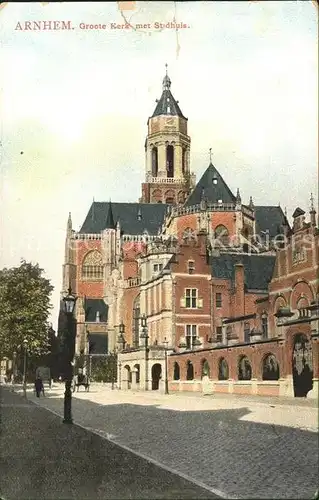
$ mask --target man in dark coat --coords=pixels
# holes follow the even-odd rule
[[[40,396],[41,391],[44,397],[44,389],[43,382],[40,376],[37,376],[36,380],[35,381],[35,386],[36,396],[39,397],[41,397]]]

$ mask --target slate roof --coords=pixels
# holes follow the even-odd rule
[[[85,321],[90,322],[95,322],[96,320],[96,313],[99,312],[100,314],[100,322],[107,322],[108,316],[108,306],[104,301],[103,299],[102,299],[85,298],[84,303],[85,317]]]
[[[269,282],[271,281],[274,269],[276,257],[267,255],[229,254],[222,254],[219,256],[212,256],[211,260],[212,276],[216,278],[228,279],[234,282],[235,276],[235,264],[240,263],[244,264],[245,282],[247,289],[268,291]]]
[[[235,197],[218,171],[212,163],[210,164],[204,173],[191,194],[189,196],[185,203],[185,206],[192,206],[200,203],[201,199],[204,197],[208,203],[218,203],[218,200],[222,200],[223,203],[236,203],[236,197]],[[216,178],[217,182],[215,185],[212,181]]]
[[[89,344],[89,353],[92,354],[107,354],[108,350],[108,338],[107,334],[103,333],[101,333],[89,332],[88,336]]]
[[[270,238],[274,238],[278,234],[283,234],[283,226],[285,223],[289,225],[283,212],[280,206],[255,206],[256,232],[257,234],[261,234],[261,236],[266,236],[261,232],[266,232],[268,229]]]
[[[146,232],[151,235],[156,235],[163,221],[167,208],[167,204],[125,203],[111,203],[114,221],[120,221],[122,234],[138,235]],[[94,233],[97,234],[106,228],[109,206],[109,202],[93,202],[82,226],[79,232],[86,234]]]
[[[157,105],[153,113],[152,117],[158,116],[160,115],[177,116],[185,118],[177,102],[173,96],[170,90],[166,88],[163,90],[161,98],[157,101]]]

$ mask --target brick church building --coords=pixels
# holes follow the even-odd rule
[[[299,207],[295,210],[291,226],[280,206],[260,206],[251,199],[244,204],[239,189],[233,193],[211,160],[197,183],[190,165],[190,151],[191,139],[188,134],[188,121],[172,94],[170,77],[166,74],[163,80],[162,94],[148,123],[145,145],[145,175],[140,199],[137,203],[93,202],[79,232],[73,231],[71,213],[68,218],[63,272],[63,293],[70,285],[78,297],[76,309],[77,330],[76,353],[105,354],[116,350],[118,354],[118,387],[122,389],[163,390],[167,378],[169,390],[318,397],[318,338],[319,322],[318,249],[319,233],[312,199],[308,222],[305,212]]]

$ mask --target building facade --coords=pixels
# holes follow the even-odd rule
[[[235,195],[211,161],[198,182],[190,167],[190,139],[187,128],[188,123],[171,91],[171,81],[166,73],[163,82],[162,95],[149,121],[145,147],[145,174],[140,200],[136,203],[93,202],[79,232],[74,231],[70,214],[67,224],[62,293],[70,284],[78,297],[76,312],[77,326],[76,352],[99,354],[118,350],[118,384],[119,388],[162,389],[167,374],[170,390],[190,390],[297,396],[316,396],[318,384],[318,228],[312,200],[309,223],[305,218],[305,212],[298,207],[294,213],[292,228],[280,206],[258,206],[251,198],[247,204],[243,202],[238,188]]]

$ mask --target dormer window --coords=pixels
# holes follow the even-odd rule
[[[167,106],[167,112],[170,113],[170,106]]]
[[[214,177],[212,183],[213,181],[214,186],[215,185],[219,182],[218,181],[216,177]]]
[[[193,261],[188,261],[188,272],[189,274],[193,274],[195,270],[195,262]]]
[[[218,199],[218,204],[222,204],[223,203],[222,199]]]
[[[100,322],[100,313],[98,310],[96,313],[96,322]]]

